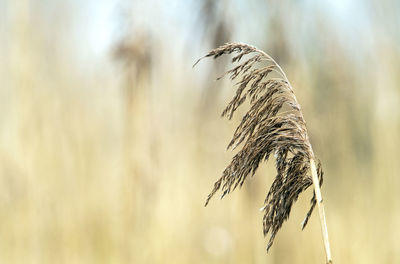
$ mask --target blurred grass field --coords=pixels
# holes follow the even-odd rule
[[[229,81],[213,82],[226,68],[225,62],[204,61],[193,70],[191,65],[210,49],[227,41],[243,41],[264,49],[281,63],[293,85],[305,116],[315,153],[323,162],[325,174],[323,193],[334,263],[400,263],[400,185],[398,156],[400,127],[399,95],[400,39],[398,12],[400,5],[395,1],[355,1],[351,4],[342,4],[281,1],[172,1],[168,5],[159,1],[89,1],[82,5],[77,1],[2,0],[0,4],[0,263],[324,263],[324,253],[318,217],[315,211],[305,231],[301,231],[300,224],[307,211],[312,189],[301,196],[268,254],[265,249],[267,242],[262,235],[262,205],[275,173],[273,162],[266,164],[238,190],[221,200],[213,199],[208,207],[204,208],[205,198],[233,155],[225,150],[239,119],[229,121],[218,118],[224,106],[234,93]],[[107,28],[107,20],[114,25]]]

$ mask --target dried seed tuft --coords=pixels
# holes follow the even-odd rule
[[[242,118],[227,148],[235,148],[243,144],[241,149],[233,158],[207,198],[205,205],[209,203],[210,199],[220,190],[222,194],[221,198],[243,184],[249,175],[254,175],[261,161],[268,161],[271,154],[275,155],[276,169],[277,173],[264,202],[263,232],[265,237],[269,235],[267,250],[272,246],[275,237],[284,222],[289,216],[293,204],[301,193],[314,183],[310,174],[310,159],[315,159],[308,135],[305,121],[291,85],[282,69],[273,58],[255,47],[241,43],[228,43],[211,51],[205,56],[197,61],[194,66],[202,59],[208,57],[218,58],[222,55],[236,53],[231,63],[238,63],[247,55],[251,56],[221,76],[229,75],[231,80],[238,79],[236,94],[221,114],[230,119],[241,104],[249,99],[250,109]],[[311,200],[311,206],[302,224],[303,229],[306,225],[316,204],[315,193]],[[318,177],[321,185],[323,181],[322,163],[318,162]],[[264,62],[266,66],[259,66]],[[273,79],[272,75],[278,76]]]

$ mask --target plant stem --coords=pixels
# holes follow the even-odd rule
[[[323,203],[318,176],[315,164],[314,158],[312,158],[310,160],[312,178],[316,197],[320,220],[324,244],[326,254],[327,264],[333,263],[331,255],[330,246],[326,221],[324,208]],[[294,91],[285,73],[280,66],[274,59],[264,52],[260,51],[263,54],[271,61],[276,65],[278,69],[282,74],[283,77],[287,82],[291,90]],[[297,99],[293,91],[293,97],[299,108],[301,109],[299,104],[297,103]],[[310,153],[314,156],[311,144],[310,145]],[[304,121],[303,115],[300,109],[300,115]],[[306,138],[309,143],[308,135],[306,132]]]
[[[317,171],[313,157],[310,161],[312,178],[314,187],[319,214],[324,244],[325,248],[326,256],[327,263],[330,264],[332,263],[332,259],[331,255],[330,246],[326,221],[325,216],[324,207],[321,193],[319,183]]]
[[[318,176],[315,164],[314,158],[312,158],[310,160],[312,178],[316,197],[320,220],[324,244],[326,254],[327,264],[333,263],[331,255],[330,246],[326,221],[324,208],[323,203]],[[263,55],[267,57],[278,69],[282,74],[283,77],[287,82],[289,86],[293,93],[293,97],[299,108],[301,109],[299,104],[298,104],[296,96],[294,94],[293,89],[285,73],[277,62],[271,57],[267,54],[262,51],[260,51]],[[314,156],[311,144],[309,146],[312,157]],[[300,117],[304,120],[303,114],[300,109]],[[308,135],[306,132],[306,138],[309,143]]]

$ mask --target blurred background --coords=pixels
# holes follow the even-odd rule
[[[318,215],[315,211],[306,229],[301,231],[300,224],[308,210],[311,188],[301,195],[267,255],[265,248],[268,241],[263,237],[261,207],[275,174],[274,160],[260,167],[254,178],[249,178],[243,187],[222,200],[213,199],[208,207],[203,206],[207,195],[234,153],[225,150],[241,115],[230,121],[219,118],[221,111],[235,92],[228,80],[214,82],[215,78],[228,69],[228,57],[217,61],[205,60],[192,70],[193,63],[211,49],[227,42],[237,41],[249,43],[266,51],[282,65],[293,85],[305,116],[315,153],[321,159],[325,173],[323,194],[334,263],[400,263],[400,179],[399,175],[400,91],[400,2],[392,0],[347,1],[187,0],[97,1],[0,0],[0,263],[324,263],[324,251]]]

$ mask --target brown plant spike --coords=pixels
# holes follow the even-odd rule
[[[275,237],[284,222],[289,216],[293,204],[301,193],[314,183],[319,187],[323,183],[323,173],[321,164],[318,160],[315,180],[309,173],[315,159],[308,135],[305,121],[291,85],[281,67],[268,55],[262,51],[250,45],[239,43],[228,43],[211,51],[205,56],[197,61],[194,65],[207,56],[215,59],[225,54],[238,54],[232,59],[232,63],[238,63],[245,57],[244,61],[227,72],[222,76],[229,75],[231,80],[238,79],[236,94],[221,114],[230,120],[239,106],[247,100],[250,102],[250,109],[243,117],[228,146],[234,149],[243,142],[243,146],[234,157],[214,186],[206,201],[205,206],[219,189],[223,192],[221,198],[243,184],[249,175],[254,175],[261,161],[267,161],[271,155],[275,156],[277,174],[264,202],[263,232],[265,236],[270,235],[267,250],[272,246]],[[305,227],[317,202],[316,191],[311,200],[311,206],[302,224],[302,228]],[[325,241],[324,227],[321,221],[328,263],[330,260],[329,243],[327,239],[327,230]],[[274,79],[271,75],[277,75]],[[262,63],[267,65],[258,66]]]

